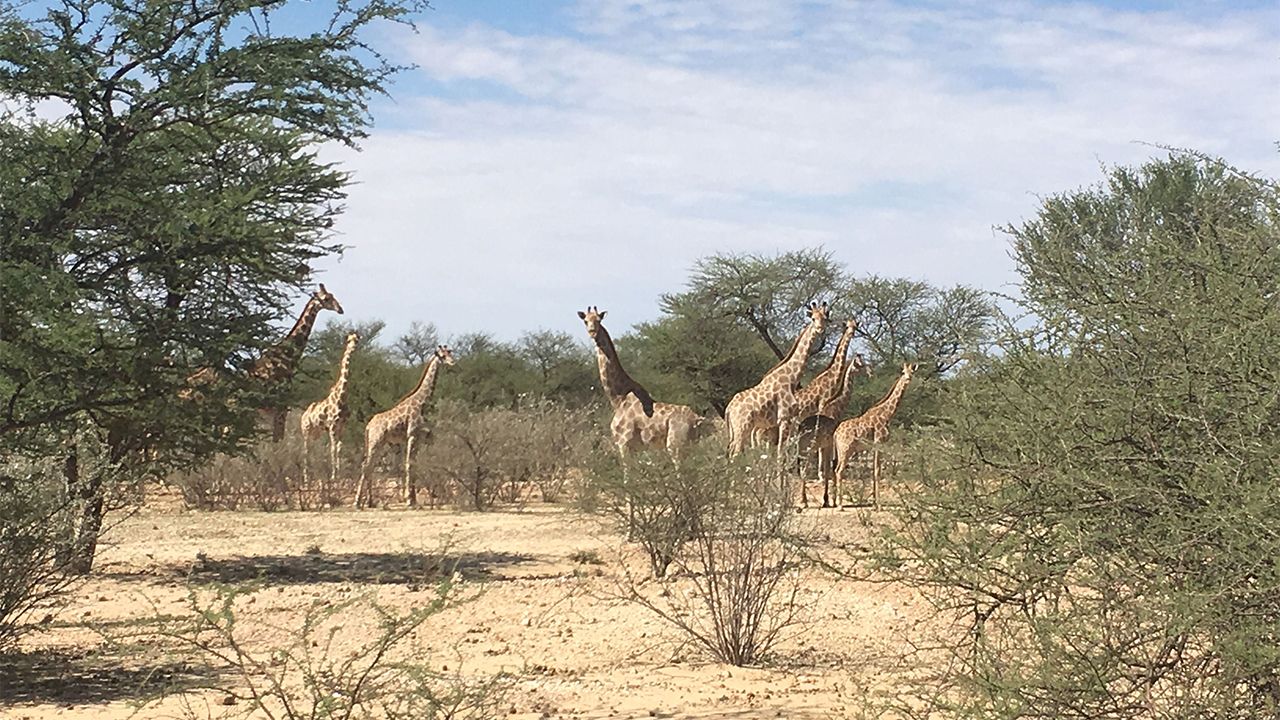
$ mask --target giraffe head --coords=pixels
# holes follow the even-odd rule
[[[353,331],[348,334],[345,343],[345,347],[349,350],[353,349],[359,341],[359,337],[357,333]]]
[[[872,367],[866,362],[862,353],[855,353],[848,372],[851,376],[861,374],[869,378],[872,376]]]
[[[322,309],[327,309],[335,312],[339,314],[344,314],[343,308],[337,300],[335,296],[327,291],[323,283],[320,283],[317,291],[313,293],[312,298],[317,301]]]
[[[829,316],[828,303],[824,301],[820,305],[815,302],[811,302],[807,311],[809,316],[813,323],[813,331],[815,335],[821,333],[825,328],[825,324]]]
[[[607,311],[600,311],[597,306],[589,306],[586,311],[580,311],[576,314],[582,319],[587,330],[589,337],[595,339],[601,328],[601,322]]]
[[[455,365],[455,360],[453,355],[451,349],[443,345],[439,345],[435,351],[434,356],[447,365]]]
[[[911,381],[913,373],[918,367],[918,363],[904,363],[902,370],[902,382],[905,384]]]

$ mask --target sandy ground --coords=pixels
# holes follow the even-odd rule
[[[773,667],[748,670],[711,662],[648,610],[616,599],[625,566],[644,572],[635,551],[598,519],[562,507],[536,504],[524,509],[483,513],[403,509],[298,513],[200,513],[159,502],[121,523],[112,533],[92,579],[77,588],[67,602],[48,610],[41,630],[25,638],[19,658],[0,670],[0,718],[67,718],[184,717],[216,717],[243,712],[243,706],[222,706],[226,692],[193,689],[184,702],[174,696],[139,707],[138,702],[161,687],[229,681],[217,668],[143,645],[123,650],[104,647],[100,635],[136,631],[149,616],[187,614],[189,592],[208,598],[215,583],[259,587],[237,601],[237,620],[250,648],[267,646],[271,627],[297,628],[309,610],[357,597],[401,610],[424,606],[435,597],[434,571],[440,560],[455,568],[459,594],[475,597],[431,617],[410,640],[445,672],[478,679],[504,670],[514,675],[501,710],[514,718],[679,718],[847,717],[859,714],[868,692],[905,677],[897,656],[904,647],[904,630],[923,613],[921,600],[901,588],[857,582],[810,570],[800,575],[799,622],[779,646]],[[799,517],[830,557],[840,558],[863,541],[876,518],[861,510],[803,512]],[[648,583],[642,591],[659,601],[682,598],[685,584]],[[369,637],[365,628],[338,635],[336,651]],[[363,603],[350,612],[370,614]]]

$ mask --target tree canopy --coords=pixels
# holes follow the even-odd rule
[[[212,424],[246,429],[226,403],[176,403],[173,399],[187,376],[200,367],[234,368],[279,333],[273,324],[311,281],[310,261],[339,249],[328,237],[348,176],[315,156],[319,141],[355,142],[365,134],[370,96],[383,92],[396,68],[363,40],[364,29],[378,20],[403,20],[420,5],[415,2],[340,3],[318,28],[271,22],[287,5],[280,0],[156,0],[62,0],[37,17],[7,7],[0,15],[0,94],[11,99],[0,121],[0,320],[0,438],[9,446],[54,439],[81,421],[118,430],[115,435],[198,454]]]
[[[1274,716],[1280,704],[1280,659],[1274,631],[1280,621],[1280,551],[1276,534],[1280,440],[1279,350],[1272,340],[1280,330],[1280,195],[1273,184],[1235,171],[1220,161],[1179,154],[1138,167],[1113,169],[1102,185],[1046,198],[1035,219],[1007,229],[1013,238],[1030,327],[1010,327],[1000,338],[1001,351],[949,386],[944,445],[929,445],[920,489],[904,496],[904,530],[889,538],[892,573],[922,587],[930,598],[971,630],[960,645],[945,703],[965,717],[1137,717],[1153,711],[1170,718]]]
[[[365,40],[371,24],[404,21],[423,5],[419,0],[374,0],[332,3],[328,17],[312,23],[292,12],[287,22],[272,22],[291,8],[282,0],[58,0],[46,8],[0,7],[0,244],[0,454],[11,456],[74,455],[86,432],[102,442],[96,463],[67,461],[68,483],[84,506],[87,557],[101,519],[104,480],[186,465],[242,443],[253,432],[253,410],[267,394],[283,391],[246,383],[240,369],[279,335],[275,324],[313,284],[311,261],[340,249],[329,234],[350,180],[344,171],[316,157],[321,142],[355,143],[367,132],[369,99],[384,91],[397,68]],[[183,399],[187,378],[207,367],[227,378]]]

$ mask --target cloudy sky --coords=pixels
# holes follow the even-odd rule
[[[415,33],[389,31],[380,41],[393,57],[416,64],[374,108],[376,126],[360,152],[330,152],[356,175],[339,238],[351,247],[342,258],[324,262],[322,277],[355,319],[384,319],[393,335],[415,320],[434,322],[445,335],[483,329],[507,339],[538,327],[580,332],[575,311],[593,303],[609,310],[619,329],[657,316],[659,294],[680,288],[694,259],[717,251],[767,252],[824,245],[854,271],[1008,290],[1014,278],[1006,238],[994,228],[1031,216],[1040,196],[1096,182],[1104,165],[1132,163],[1163,151],[1149,144],[1192,148],[1223,156],[1240,167],[1280,177],[1280,8],[1272,2],[889,2],[760,0],[525,2],[434,0]]]

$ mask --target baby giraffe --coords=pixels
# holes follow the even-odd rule
[[[875,507],[879,509],[878,490],[880,470],[879,450],[875,446],[887,439],[889,423],[895,413],[903,393],[910,382],[917,365],[904,363],[901,375],[885,397],[860,416],[845,421],[839,424],[834,433],[834,443],[837,459],[837,466],[832,484],[832,500],[836,508],[841,507],[840,484],[852,455],[868,449],[873,450],[873,499]]]
[[[403,439],[405,444],[404,475],[404,488],[408,504],[416,506],[416,485],[411,482],[411,462],[417,441],[423,430],[422,408],[433,391],[441,363],[454,366],[455,360],[449,347],[440,345],[427,364],[417,387],[390,409],[372,416],[366,427],[366,447],[355,504],[358,509],[366,504],[373,508],[375,501],[368,472],[379,451],[390,441]]]
[[[351,358],[360,338],[354,331],[347,336],[344,351],[340,362],[337,380],[325,398],[310,404],[302,414],[300,420],[303,449],[303,486],[309,486],[309,459],[308,448],[310,441],[319,437],[322,432],[327,432],[329,441],[331,478],[331,483],[336,482],[340,461],[341,437],[349,416],[349,408],[346,397]]]

